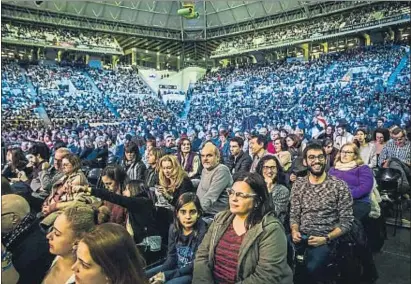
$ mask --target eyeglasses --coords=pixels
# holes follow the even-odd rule
[[[263,170],[270,170],[274,171],[278,168],[275,166],[263,166]]]
[[[230,197],[235,195],[235,197],[243,199],[251,198],[257,196],[257,194],[250,194],[239,192],[237,192],[232,189],[228,189],[226,190],[228,195],[229,197],[230,195]]]
[[[402,141],[404,138],[404,136],[399,137],[395,138],[393,136],[392,140],[397,141]]]
[[[325,155],[322,154],[317,156],[311,155],[307,157],[309,161],[315,161],[317,159],[320,161],[324,161],[325,159]]]
[[[353,151],[341,151],[341,154],[350,155],[356,153]]]

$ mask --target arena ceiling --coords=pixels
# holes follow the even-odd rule
[[[124,50],[134,47],[143,50],[147,50],[175,56],[183,56],[197,60],[210,56],[211,52],[216,49],[226,35],[233,35],[239,32],[250,32],[263,27],[263,23],[285,14],[288,21],[297,20],[292,15],[298,13],[308,19],[318,6],[325,7],[329,5],[341,6],[360,5],[349,1],[300,0],[219,1],[221,0],[206,1],[200,0],[188,2],[195,2],[196,8],[200,15],[198,19],[187,20],[177,14],[177,10],[181,8],[184,1],[173,1],[169,0],[155,1],[151,0],[111,1],[91,1],[71,0],[37,1],[1,0],[2,6],[6,5],[22,10],[27,10],[32,18],[37,14],[50,14],[57,15],[61,19],[54,23],[62,26],[67,18],[74,19],[79,28],[93,29],[92,23],[104,22],[107,31],[115,33],[118,42]],[[141,31],[136,35],[116,33],[115,29],[119,25],[125,25],[136,31]],[[145,35],[145,30],[155,30],[170,36],[168,37]],[[41,21],[42,17],[38,16],[36,21]],[[282,19],[273,24],[281,23]]]
[[[300,8],[304,8],[306,1],[291,0],[249,1],[204,1],[200,0],[194,1],[170,1],[165,0],[161,1],[146,0],[118,1],[67,1],[63,0],[47,1],[39,1],[3,0],[0,2],[11,4],[18,6],[27,7],[62,14],[76,16],[81,16],[94,19],[98,19],[142,26],[153,27],[177,30],[188,29],[217,28],[223,26],[235,24]],[[199,19],[188,20],[182,21],[183,18],[177,15],[177,10],[180,9],[183,2],[195,2],[196,8],[200,15]],[[315,2],[321,2],[311,0],[310,3]]]

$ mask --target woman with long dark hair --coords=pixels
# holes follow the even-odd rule
[[[199,171],[201,162],[199,157],[196,153],[192,151],[192,147],[191,142],[188,138],[181,138],[178,149],[177,155],[177,159],[178,161],[185,171],[190,179],[194,178],[199,175]]]
[[[200,202],[195,193],[183,193],[178,199],[174,211],[174,223],[170,226],[169,233],[168,254],[165,263],[146,272],[152,283],[158,281],[164,283],[171,283],[188,284],[192,282],[193,265],[196,252],[207,230],[207,225],[201,218],[203,214]]]
[[[263,178],[258,173],[240,172],[234,175],[234,184],[228,191],[230,209],[217,215],[206,234],[203,241],[198,249],[194,266],[193,283],[239,283],[243,282],[256,283],[269,283],[292,284],[292,272],[287,263],[287,242],[283,226],[279,220],[274,216],[271,198]]]
[[[146,167],[142,161],[138,145],[135,143],[131,142],[125,146],[125,149],[124,156],[120,164],[122,168],[126,171],[127,175],[130,180],[144,180],[144,176],[146,169]]]
[[[76,252],[77,260],[72,267],[75,275],[76,284],[99,284],[103,283],[120,284],[131,284],[133,283],[144,284],[148,283],[143,271],[144,261],[139,252],[132,238],[125,228],[117,224],[109,223],[100,225],[94,230],[83,237],[76,248]]]
[[[326,171],[327,171],[332,167],[334,166],[334,162],[336,157],[338,153],[338,149],[334,147],[334,142],[331,138],[327,138],[322,141],[322,146],[326,154]]]

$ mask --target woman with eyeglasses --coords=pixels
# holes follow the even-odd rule
[[[367,164],[366,166],[361,158],[359,148],[353,143],[347,143],[342,146],[336,159],[335,166],[329,170],[329,174],[345,181],[349,188],[353,198],[353,214],[356,219],[362,222],[362,224],[367,224],[367,220],[371,209],[371,200],[370,195],[374,185],[374,178],[372,170]],[[361,249],[361,253],[364,280],[371,279],[369,280],[376,279],[378,276],[371,252],[367,247],[365,249]]]
[[[278,219],[274,216],[272,202],[263,177],[256,173],[240,172],[234,175],[234,182],[233,187],[227,190],[229,197],[229,210],[219,213],[215,218],[198,249],[194,265],[193,283],[280,283],[292,284],[292,272],[287,263],[287,242],[283,227]]]
[[[255,171],[263,177],[267,186],[268,191],[271,195],[272,200],[275,214],[280,221],[284,224],[288,211],[288,207],[290,200],[290,192],[287,187],[283,183],[284,179],[284,175],[282,171],[281,165],[275,156],[268,155],[261,158]]]
[[[96,225],[109,221],[109,212],[108,208],[103,206],[98,209],[95,209],[90,206],[84,205],[67,207],[63,212],[63,213],[58,216],[46,237],[47,237],[49,244],[49,252],[56,256],[49,270],[42,283],[47,284],[64,283],[66,284],[75,283],[75,277],[71,269],[77,259],[73,253],[73,249],[79,240],[83,237],[85,233],[92,231]]]

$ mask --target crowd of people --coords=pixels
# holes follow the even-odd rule
[[[87,49],[106,51],[121,51],[120,47],[112,35],[92,32],[85,32],[81,30],[61,29],[57,29],[50,27],[43,26],[22,24],[7,23],[1,26],[2,38],[7,40],[7,39],[23,41],[30,41],[28,42],[52,46],[56,46]]]
[[[299,22],[283,27],[279,27],[265,31],[258,32],[252,35],[248,34],[240,37],[236,36],[235,39],[223,41],[213,53],[214,55],[218,55],[264,47],[279,44],[316,37],[332,33],[336,33],[345,28],[355,25],[369,23],[398,15],[409,15],[410,9],[406,3],[397,2],[395,3],[381,3],[371,6],[359,8],[361,10],[349,11],[332,15]]]

